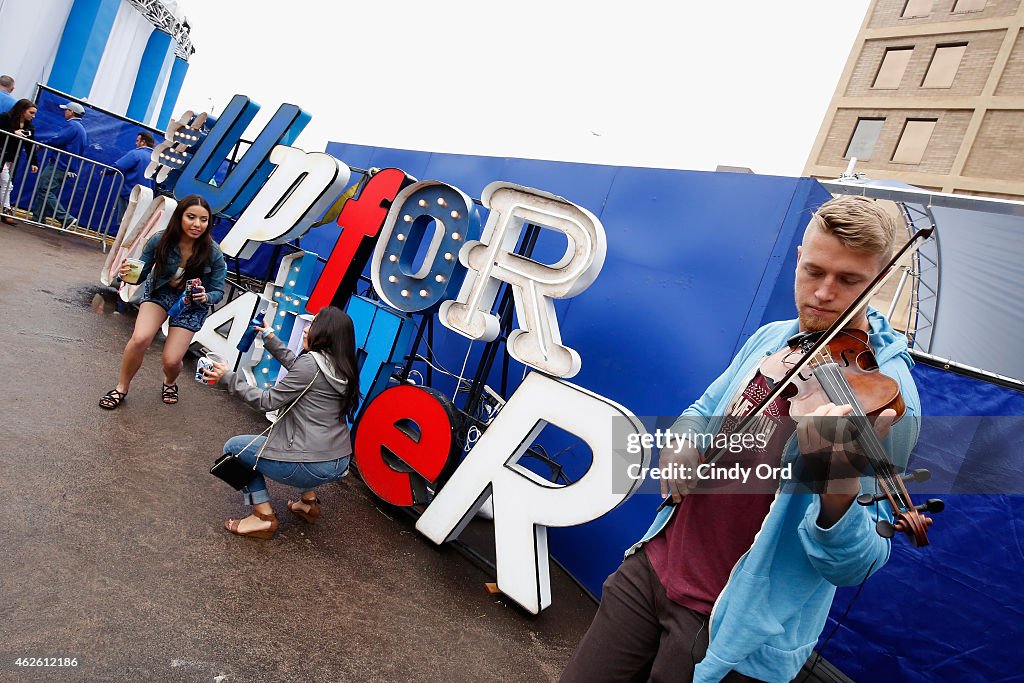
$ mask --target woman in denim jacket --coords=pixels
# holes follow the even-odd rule
[[[144,355],[174,304],[182,295],[187,280],[199,278],[203,285],[193,291],[191,302],[169,321],[169,329],[162,353],[164,380],[161,393],[164,404],[178,403],[177,378],[182,368],[182,360],[190,345],[194,334],[200,330],[212,306],[223,299],[226,265],[222,252],[210,233],[212,210],[204,198],[198,194],[185,197],[177,205],[166,230],[156,234],[148,241],[140,258],[145,264],[139,277],[144,282],[144,293],[133,333],[123,352],[118,382],[115,387],[100,399],[99,407],[111,410],[117,408],[126,398],[131,381],[141,366]],[[130,268],[123,259],[119,275],[126,276]]]
[[[254,470],[252,479],[242,490],[245,503],[253,507],[253,514],[240,520],[228,519],[224,527],[233,534],[270,539],[278,527],[264,477],[295,487],[300,493],[299,501],[288,501],[288,510],[311,524],[320,516],[320,504],[315,491],[319,485],[340,479],[347,474],[352,448],[347,421],[353,417],[359,400],[359,383],[352,318],[338,308],[328,306],[321,310],[304,333],[303,352],[297,356],[273,334],[270,324],[255,327],[264,335],[266,349],[289,371],[284,378],[268,389],[251,386],[240,373],[228,372],[226,364],[215,364],[212,370],[203,370],[207,380],[217,382],[251,406],[261,411],[277,410],[279,415],[268,437],[249,435],[234,436],[225,443],[224,453],[235,455]]]

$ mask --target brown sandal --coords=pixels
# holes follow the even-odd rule
[[[264,521],[271,521],[272,523],[268,529],[264,529],[248,532],[242,532],[238,530],[242,520],[229,519],[224,524],[225,529],[236,535],[268,540],[272,538],[279,527],[279,523],[276,515],[272,512],[266,515],[253,510],[253,515]]]
[[[289,500],[287,503],[288,510],[297,516],[303,519],[312,525],[320,515],[321,511],[319,498],[315,498],[311,500],[305,500],[300,498],[300,501],[293,502]],[[303,511],[295,507],[299,502],[311,506],[308,512]]]
[[[175,384],[170,385],[162,384],[162,399],[164,404],[172,405],[178,403],[178,386]]]

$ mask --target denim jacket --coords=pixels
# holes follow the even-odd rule
[[[227,268],[223,254],[219,246],[214,242],[210,260],[202,266],[200,277],[207,295],[207,302],[209,306],[220,302],[223,298]],[[158,279],[152,283],[152,291],[156,290],[170,282],[179,265],[180,257],[179,247],[175,243],[169,252],[167,262]],[[139,278],[140,284],[148,277],[153,269],[156,249],[165,231],[160,231],[153,235],[148,241],[140,257],[145,263]]]
[[[705,658],[696,665],[693,681],[705,683],[717,682],[732,670],[767,682],[790,682],[811,653],[823,629],[836,587],[856,585],[887,562],[891,542],[875,533],[876,517],[892,520],[887,502],[867,508],[855,503],[829,529],[817,526],[821,497],[811,493],[778,492],[750,549],[739,559],[712,610],[709,629],[710,641]],[[796,320],[772,323],[759,329],[746,343],[730,365],[697,402],[685,410],[672,428],[674,432],[715,432],[732,397],[745,386],[764,357],[780,349],[798,329]],[[919,435],[920,400],[910,370],[913,366],[905,337],[892,329],[882,314],[869,307],[870,340],[880,371],[898,381],[907,407],[905,416],[895,424],[884,444],[896,466],[902,470]],[[666,528],[676,508],[663,508],[642,540],[627,551],[627,556]],[[795,439],[791,439],[784,457],[788,460],[799,458]],[[874,478],[864,477],[861,491],[876,493]]]

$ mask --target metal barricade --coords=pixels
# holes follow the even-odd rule
[[[100,241],[104,250],[116,234],[120,213],[118,201],[124,182],[124,175],[114,167],[45,145],[19,135],[0,130],[0,160],[4,160],[0,173],[0,194],[4,213],[24,222],[72,233],[83,237]]]

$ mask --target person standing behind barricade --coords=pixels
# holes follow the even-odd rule
[[[145,280],[143,297],[132,336],[124,350],[117,385],[100,399],[99,407],[110,410],[115,409],[125,400],[132,380],[142,364],[144,355],[175,303],[182,298],[186,282],[198,277],[202,284],[192,290],[191,302],[179,313],[170,318],[169,327],[162,354],[164,379],[161,394],[163,402],[170,405],[178,403],[178,388],[176,381],[183,364],[182,360],[196,332],[200,330],[209,312],[209,306],[222,301],[227,267],[223,254],[210,234],[212,211],[207,201],[200,195],[189,195],[180,201],[170,219],[167,229],[156,234],[148,240],[141,257],[143,265],[137,281]],[[128,276],[131,268],[126,259],[120,264],[120,277]]]
[[[79,169],[81,162],[72,164],[71,158],[65,155],[47,151],[46,165],[39,175],[32,204],[32,212],[36,222],[42,222],[48,217],[59,223],[71,226],[77,223],[77,218],[70,217],[66,209],[60,202],[60,194],[63,188],[65,179],[73,179],[76,174],[72,169]],[[64,111],[66,123],[58,132],[47,137],[37,138],[39,142],[80,157],[84,157],[88,144],[88,135],[81,120],[85,112],[83,105],[73,102],[60,106]]]
[[[2,202],[3,222],[12,225],[17,224],[12,218],[11,195],[13,187],[14,164],[20,152],[24,151],[29,160],[31,172],[35,173],[38,169],[35,159],[34,145],[26,142],[34,137],[34,126],[32,122],[37,112],[36,104],[27,99],[20,99],[9,112],[0,113],[0,129],[12,134],[3,136],[0,140],[0,196]]]
[[[224,525],[230,533],[264,539],[272,538],[279,525],[271,504],[264,476],[296,488],[301,493],[298,501],[287,501],[288,511],[313,524],[322,511],[315,490],[319,485],[342,479],[347,473],[352,450],[347,420],[353,419],[360,395],[353,322],[348,315],[336,307],[329,306],[321,309],[304,333],[303,352],[296,356],[273,332],[270,326],[253,325],[264,337],[265,349],[289,371],[284,378],[267,390],[249,385],[240,374],[228,371],[225,364],[217,363],[202,372],[208,381],[219,384],[254,408],[263,411],[278,410],[279,415],[268,436],[241,435],[228,439],[223,453],[235,456],[253,470],[252,477],[242,490],[244,502],[253,507],[253,514],[240,520],[228,519]]]
[[[150,133],[145,131],[138,134],[135,143],[135,148],[127,153],[115,162],[114,166],[123,174],[125,179],[118,198],[118,211],[117,216],[118,222],[122,218],[127,208],[132,190],[137,184],[153,189],[153,182],[144,176],[150,161],[155,140]]]
[[[0,78],[0,113],[4,113],[13,108],[17,100],[12,95],[15,85],[14,79],[8,75],[2,75]]]

